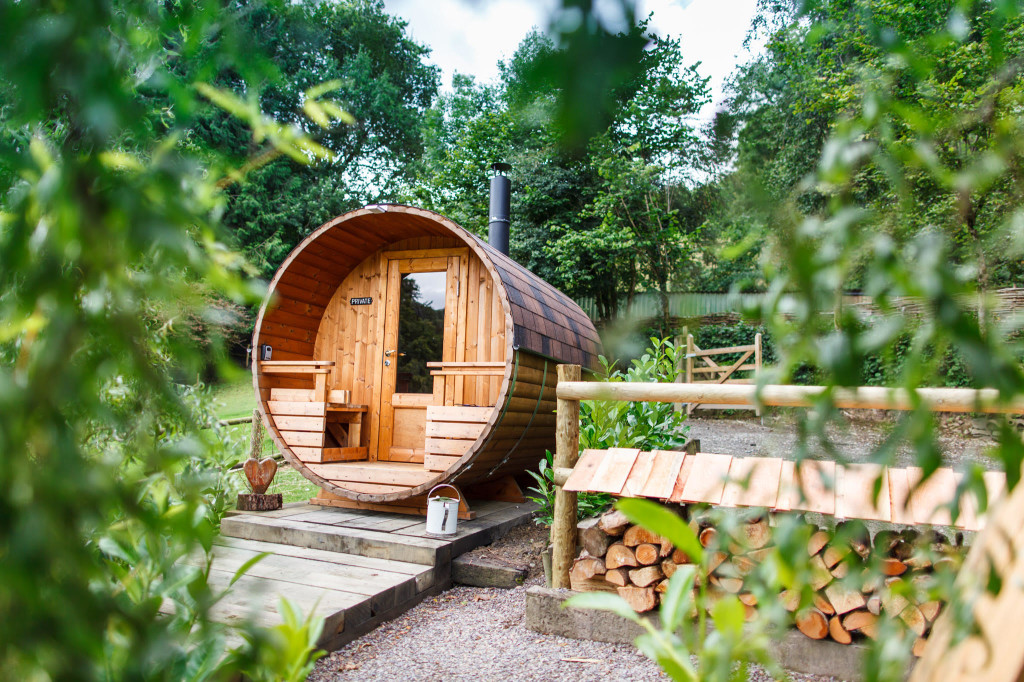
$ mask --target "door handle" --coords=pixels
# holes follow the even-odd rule
[[[398,357],[403,357],[407,354],[403,353],[399,353],[398,354],[396,350],[388,350],[384,352],[384,357],[389,357],[397,354]]]

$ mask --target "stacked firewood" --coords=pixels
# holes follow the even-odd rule
[[[799,591],[785,591],[778,595],[779,603],[792,614],[796,628],[809,637],[849,644],[861,638],[877,638],[881,619],[887,618],[916,634],[915,653],[920,653],[929,630],[943,608],[941,603],[923,596],[936,582],[936,573],[958,570],[961,555],[942,534],[930,530],[927,537],[913,530],[879,532],[872,541],[865,527],[845,522],[832,531],[814,528],[806,548],[811,603],[803,603]],[[679,565],[690,563],[690,558],[666,539],[632,524],[617,510],[579,523],[579,542],[582,548],[570,572],[571,587],[577,591],[609,591],[618,593],[638,612],[654,610],[667,586],[667,581]],[[755,618],[758,600],[752,574],[774,549],[771,527],[766,516],[748,518],[730,525],[730,532],[720,532],[709,516],[690,519],[690,524],[705,549],[706,558],[696,580],[706,580],[707,607],[726,593],[736,595],[746,608],[748,620]]]
[[[577,591],[606,591],[617,592],[638,612],[651,611],[659,603],[659,594],[664,592],[669,578],[679,564],[691,563],[689,557],[665,538],[658,536],[637,525],[631,525],[622,512],[612,511],[601,516],[581,521],[578,526],[582,550],[570,572],[571,588]]]

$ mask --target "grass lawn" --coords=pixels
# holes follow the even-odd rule
[[[212,396],[216,414],[221,419],[229,419],[238,417],[249,416],[256,407],[255,395],[251,375],[244,371],[237,379],[231,382],[212,387]]]
[[[251,415],[256,403],[251,376],[243,372],[237,380],[213,387],[212,396],[215,412],[220,419],[229,419]],[[316,495],[318,488],[289,466],[282,466],[278,471],[267,493],[282,493],[285,502],[305,501]],[[248,438],[242,438],[243,434],[249,434],[251,427],[248,423],[229,427],[242,443],[248,443]],[[275,451],[272,440],[267,435],[263,442],[263,451],[264,457]],[[247,485],[242,472],[238,470],[236,474],[240,486],[245,489]]]

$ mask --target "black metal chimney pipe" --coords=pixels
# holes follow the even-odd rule
[[[494,173],[490,182],[490,196],[488,242],[491,247],[505,255],[509,255],[510,203],[510,181],[505,174],[511,167],[508,163],[497,162],[490,165]]]

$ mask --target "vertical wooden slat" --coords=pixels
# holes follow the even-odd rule
[[[377,311],[376,332],[377,346],[373,354],[374,372],[374,394],[370,409],[370,423],[371,437],[369,455],[371,461],[377,459],[381,448],[381,418],[384,374],[383,369],[383,352],[386,342],[384,338],[387,314],[387,298],[393,286],[398,286],[398,282],[391,283],[392,276],[386,256],[382,253],[379,258],[379,284],[381,301]],[[394,268],[394,274],[397,281],[397,263]],[[390,436],[387,443],[390,448]]]
[[[734,458],[729,473],[729,480],[723,491],[721,505],[728,507],[742,506],[757,507],[775,507],[777,500],[783,461],[779,458],[746,457],[748,458]]]
[[[873,463],[857,463],[837,467],[837,479],[836,516],[843,519],[851,518],[889,522],[891,518],[891,510],[889,482],[884,466]],[[875,484],[879,485],[877,498],[875,492]]]
[[[690,477],[696,457],[696,455],[685,454],[685,457],[682,463],[669,500],[672,502],[681,502],[686,485]]]
[[[504,316],[497,287],[492,287],[491,304],[490,346],[489,361],[505,361],[503,338],[504,324]],[[490,385],[489,396],[489,405],[497,402],[502,377],[492,377],[488,380]]]
[[[627,497],[636,497],[641,496],[644,489],[651,474],[655,461],[655,454],[652,452],[640,452],[636,459],[635,463],[622,489],[621,495]]]
[[[575,553],[576,540],[577,496],[575,492],[566,491],[560,486],[556,486],[551,535],[553,545],[552,552],[552,588],[561,589],[570,588],[569,572]],[[557,399],[556,450],[553,461],[554,467],[573,468],[577,462],[579,443],[579,401]],[[581,377],[581,367],[577,365],[557,365],[557,381],[579,381]]]
[[[466,360],[467,310],[468,293],[467,288],[469,265],[469,260],[477,258],[474,253],[468,256],[459,258],[459,282],[457,288],[459,294],[457,331],[456,340],[456,361],[461,362]],[[453,404],[465,404],[465,378],[457,375],[454,379],[454,389]]]
[[[477,335],[477,323],[479,312],[479,280],[482,270],[480,262],[477,258],[471,258],[469,268],[469,274],[465,283],[467,300],[467,332],[465,356],[465,360],[469,362],[481,360],[478,354],[479,339]],[[471,405],[478,404],[477,393],[478,379],[467,377],[464,383],[464,404]]]
[[[915,523],[922,524],[931,524],[948,525],[952,522],[950,512],[946,505],[955,497],[956,482],[953,470],[946,468],[939,468],[925,481],[923,477],[923,470],[919,467],[908,467],[907,471],[911,492],[910,507]]]
[[[684,461],[686,454],[681,452],[663,451],[656,451],[651,473],[642,492],[643,496],[666,500],[670,498]]]
[[[477,355],[478,360],[490,361],[490,346],[489,342],[492,287],[490,277],[483,273],[479,285],[480,292],[478,297],[479,303],[478,323],[476,333],[479,339]],[[490,400],[490,385],[489,378],[479,378],[477,384],[477,398],[481,405],[492,404]]]
[[[448,260],[446,275],[446,292],[444,324],[442,361],[447,362],[455,361],[456,355],[456,345],[458,334],[458,315],[459,311],[458,290],[459,283],[458,279],[459,261],[458,256],[450,256]],[[444,377],[441,388],[442,396],[435,395],[435,403],[449,405],[454,404],[454,377]]]
[[[755,336],[754,347],[755,345],[755,368],[754,381],[756,381],[756,377],[760,374],[762,367],[762,335],[759,331]],[[761,410],[759,406],[755,406],[755,415],[759,417],[761,416]]]
[[[606,453],[604,450],[592,449],[584,452],[575,466],[572,473],[563,487],[568,491],[586,491],[590,490],[590,484]]]
[[[688,502],[705,502],[709,504],[718,504],[721,500],[729,470],[733,458],[728,455],[705,453],[697,453],[694,459],[694,465],[682,493],[681,501]]]
[[[693,359],[692,354],[694,353],[695,345],[692,334],[688,333],[686,341],[686,383],[693,383]],[[692,414],[693,410],[692,404],[687,404],[686,411],[688,415]]]
[[[910,494],[910,485],[906,470],[901,468],[889,468],[888,473],[891,521],[900,524],[914,524],[913,516],[908,506]]]
[[[834,514],[836,510],[836,463],[831,461],[805,460],[797,464],[797,480],[799,488],[799,500],[792,508],[796,510],[815,512],[830,515]]]

